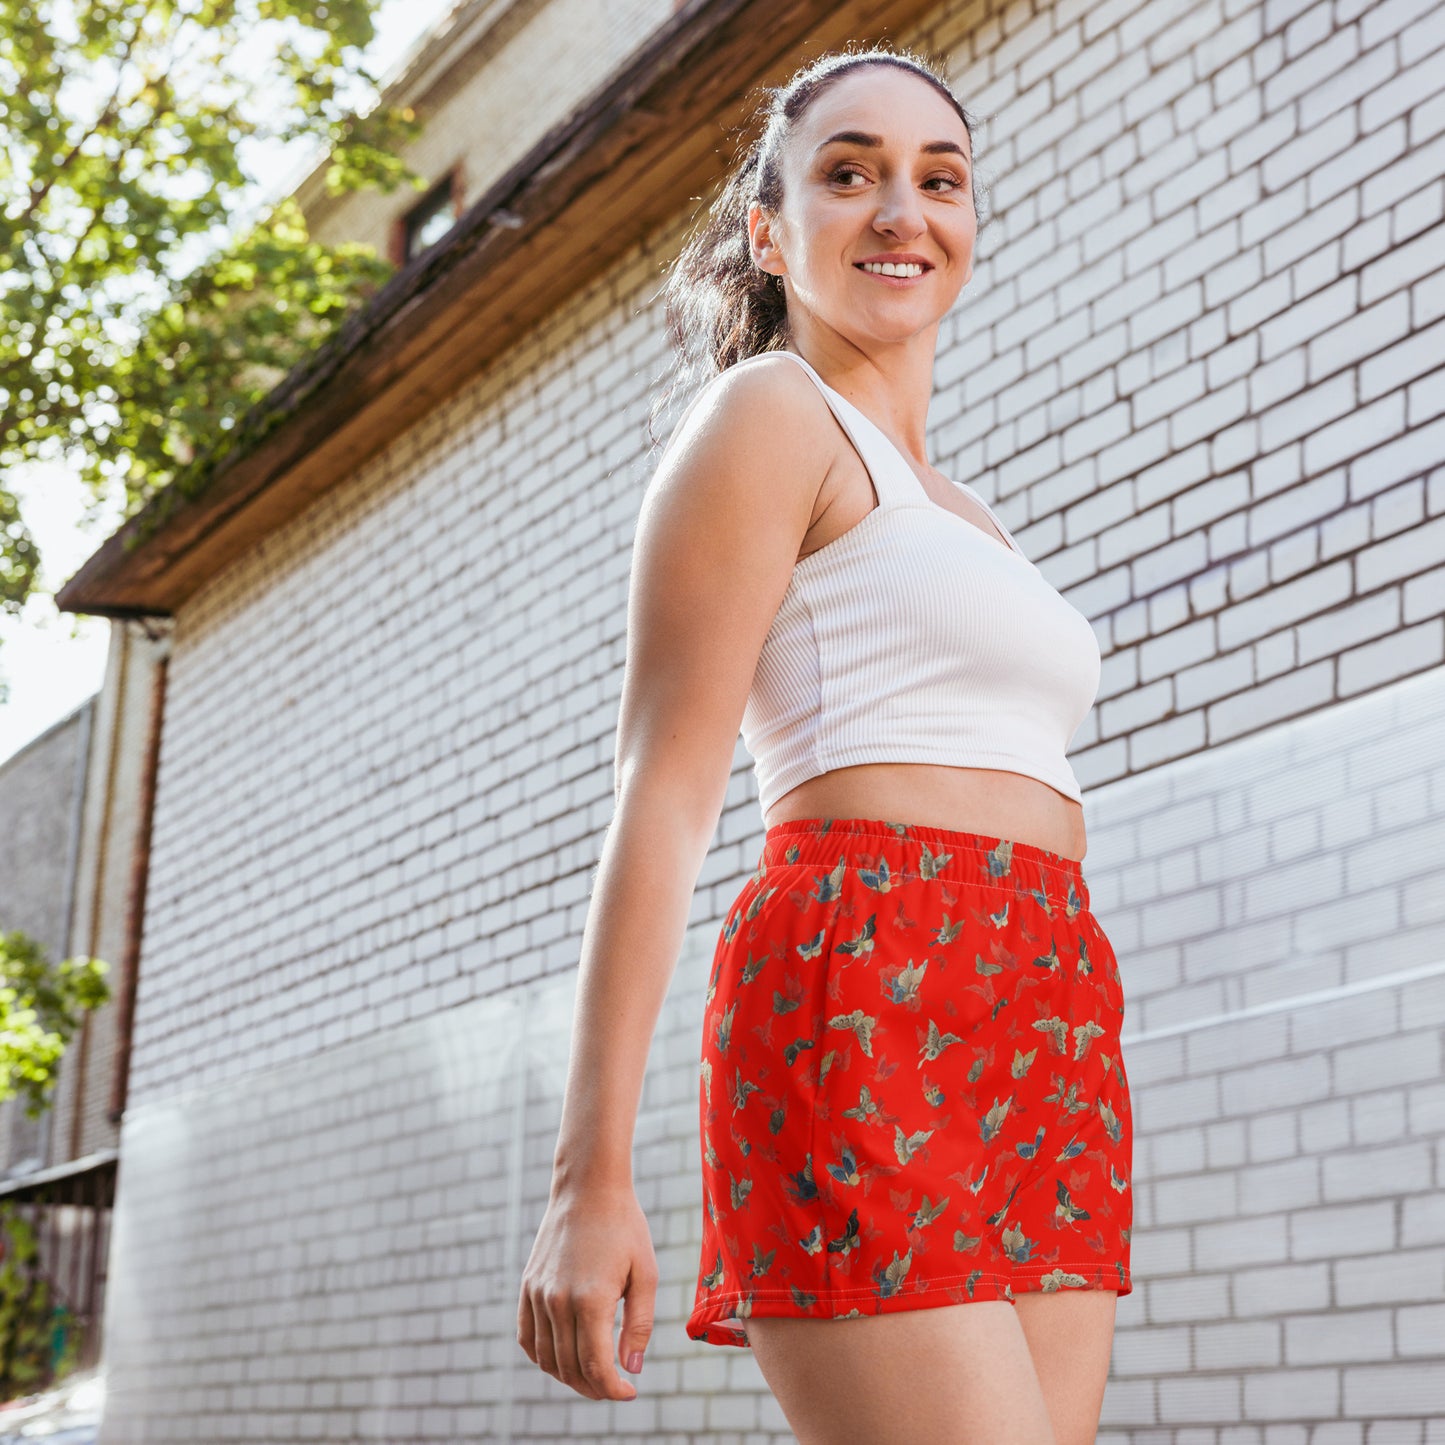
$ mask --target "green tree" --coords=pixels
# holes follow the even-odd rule
[[[285,199],[254,215],[269,178],[248,174],[243,157],[314,145],[329,158],[326,182],[331,192],[423,184],[398,155],[418,126],[412,112],[379,103],[379,84],[363,57],[375,34],[371,0],[0,0],[0,607],[16,613],[35,586],[39,557],[4,475],[22,462],[65,460],[95,496],[132,514],[167,486],[190,487],[223,454],[243,415],[384,280],[392,267],[370,247],[313,242],[297,205]]]
[[[105,978],[110,966],[103,960],[76,955],[53,966],[42,946],[21,930],[0,933],[0,1102],[20,1095],[26,1099],[25,1113],[37,1119],[48,1106],[59,1062],[83,1015],[109,1001],[111,994]]]

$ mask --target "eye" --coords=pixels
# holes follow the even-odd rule
[[[828,178],[831,182],[841,184],[841,178],[845,176],[864,176],[864,172],[853,164],[845,163],[830,170]],[[960,188],[966,183],[955,173],[944,173],[931,176],[924,182],[924,186],[932,186],[935,182],[944,181],[950,190]],[[934,194],[945,194],[944,190],[935,190]],[[847,189],[857,189],[852,185],[843,187]]]

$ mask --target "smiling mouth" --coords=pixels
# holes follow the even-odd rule
[[[905,279],[913,279],[925,274],[933,268],[922,263],[890,263],[869,262],[865,263],[854,263],[857,268],[868,274]]]

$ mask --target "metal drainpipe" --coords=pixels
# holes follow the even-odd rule
[[[86,784],[91,755],[95,716],[99,694],[93,696],[83,715],[81,740],[77,758],[67,853],[61,948],[61,960],[71,956],[75,927],[75,911],[77,895],[77,873],[80,854],[86,795]],[[44,1170],[56,1162],[51,1157],[55,1111],[52,1106],[44,1111],[42,1126],[42,1140],[39,1152],[39,1167]]]
[[[129,625],[123,622],[121,655],[114,692],[115,705],[110,732],[101,815],[97,836],[97,861],[89,920],[87,954],[92,957],[96,954],[103,925],[106,873],[110,856],[109,837],[115,797],[115,780],[118,769],[119,744],[122,735],[132,642]],[[68,1159],[79,1158],[84,1108],[86,1069],[91,1031],[88,1011],[82,1018],[76,1056]]]
[[[137,802],[138,824],[131,854],[131,866],[126,907],[125,934],[120,969],[116,1048],[107,1113],[108,1122],[119,1128],[126,1105],[139,965],[140,961],[151,848],[155,796],[162,734],[170,645],[167,635],[155,650],[143,765]],[[147,629],[154,642],[157,637]]]

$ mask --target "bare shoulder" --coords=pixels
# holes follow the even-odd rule
[[[735,365],[704,384],[680,417],[666,444],[654,481],[673,465],[689,472],[700,465],[709,470],[720,469],[746,484],[748,478],[771,474],[776,478],[794,478],[809,495],[809,506],[838,451],[839,431],[830,421],[828,405],[812,380],[797,362],[777,353],[762,353]]]
[[[788,588],[817,497],[838,449],[827,427],[827,403],[804,370],[788,358],[763,355],[740,364],[707,383],[678,421],[643,499],[634,542],[628,602],[628,643],[618,727],[617,788],[619,799],[631,788],[664,789],[672,810],[701,836],[711,832],[724,796],[738,730],[764,642]]]

